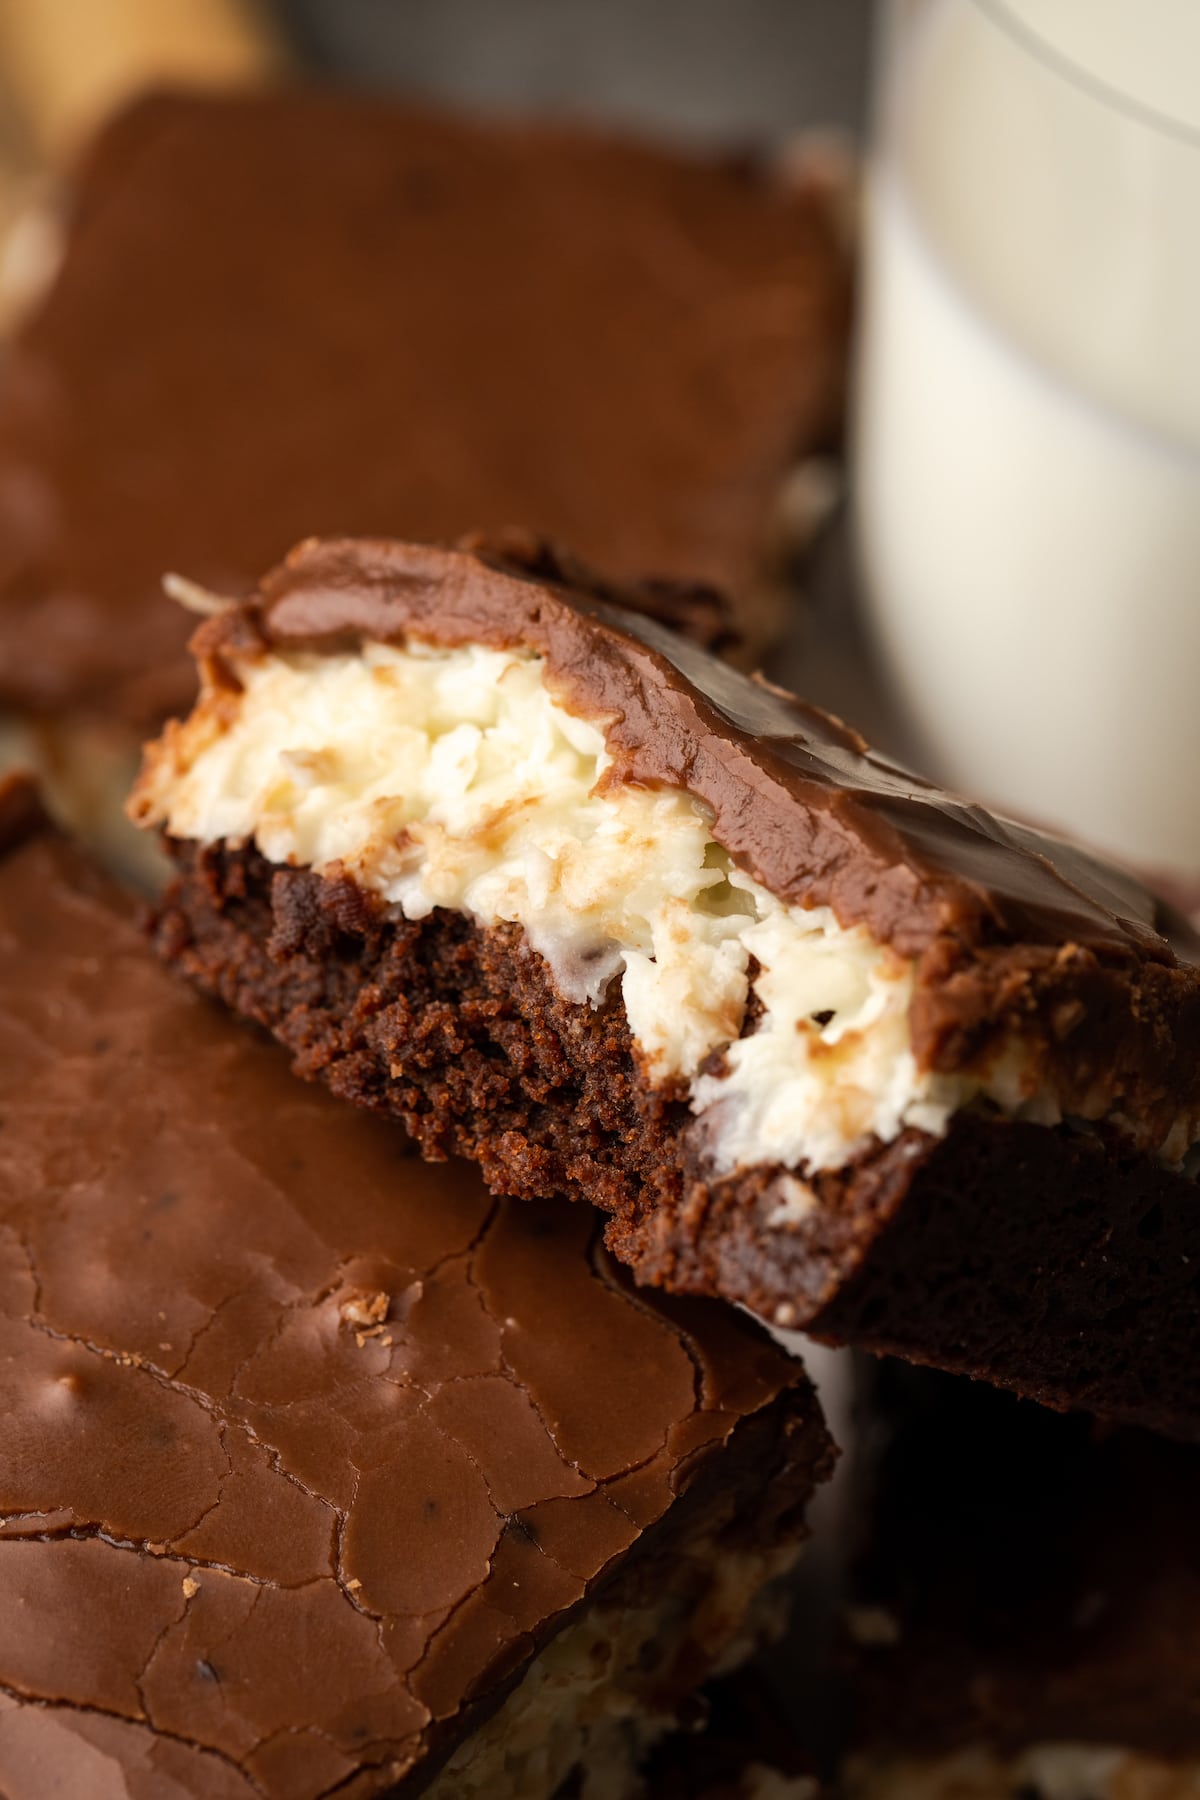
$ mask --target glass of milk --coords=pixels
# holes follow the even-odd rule
[[[1200,0],[892,0],[886,7],[878,137],[869,187],[863,321],[856,414],[856,531],[871,621],[890,675],[935,768],[949,783],[1169,874],[1200,874]]]

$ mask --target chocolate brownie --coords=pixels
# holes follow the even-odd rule
[[[755,1326],[718,1306],[642,1296],[601,1248],[588,1210],[492,1199],[468,1164],[428,1167],[396,1131],[293,1079],[281,1051],[187,990],[155,959],[127,905],[76,849],[46,828],[25,786],[0,790],[0,1376],[5,1424],[0,1462],[0,1791],[10,1800],[105,1794],[311,1800],[323,1795],[549,1796],[577,1765],[617,1782],[710,1668],[750,1647],[774,1605],[768,1586],[796,1557],[806,1497],[829,1463],[829,1444],[804,1372]]]
[[[844,724],[579,589],[462,554],[382,542],[311,542],[196,636],[205,692],[193,715],[150,749],[134,807],[143,823],[166,827],[180,873],[157,928],[161,950],[204,987],[277,1032],[303,1072],[407,1124],[428,1155],[471,1154],[497,1192],[589,1198],[612,1214],[608,1242],[646,1280],[743,1301],[780,1325],[981,1375],[1044,1399],[1189,1434],[1200,1431],[1193,1363],[1200,1348],[1200,1210],[1189,1167],[1200,1125],[1200,939],[1137,883],[1068,846],[1002,821],[876,755]]]
[[[1194,1522],[1200,1513],[1200,1452],[1133,1431],[1100,1431],[1088,1419],[1060,1417],[1014,1397],[955,1378],[884,1362],[869,1383],[868,1440],[875,1446],[858,1471],[861,1543],[848,1622],[860,1708],[847,1788],[854,1800],[1179,1800],[1200,1789],[1200,1555]]]
[[[784,483],[799,458],[837,431],[848,325],[848,271],[826,201],[761,161],[703,158],[571,129],[458,120],[375,97],[298,89],[228,96],[163,95],[141,102],[107,128],[78,172],[64,262],[50,293],[7,351],[0,397],[0,703],[27,711],[90,710],[146,727],[193,697],[185,615],[160,592],[168,570],[240,594],[304,532],[378,531],[453,541],[467,530],[521,528],[561,541],[614,574],[719,581],[738,597],[748,625]]]

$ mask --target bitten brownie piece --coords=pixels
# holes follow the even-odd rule
[[[860,1473],[862,1552],[856,1579],[857,1603],[849,1616],[861,1711],[846,1786],[847,1800],[1190,1800],[1200,1789],[1200,1452],[1131,1431],[1099,1433],[1089,1420],[1059,1416],[979,1385],[885,1362],[874,1380],[873,1426],[876,1450]]]
[[[160,592],[168,570],[240,595],[304,533],[381,532],[439,540],[515,527],[558,540],[618,577],[652,575],[725,584],[750,628],[785,482],[797,461],[838,429],[848,323],[848,270],[826,200],[763,163],[695,157],[580,131],[460,120],[361,95],[282,91],[237,97],[163,96],[145,101],[108,127],[79,172],[61,272],[7,354],[0,397],[0,703],[31,712],[87,708],[147,728],[194,697],[185,618]]]
[[[751,1647],[774,1606],[769,1584],[796,1556],[804,1504],[831,1453],[803,1368],[727,1308],[641,1296],[599,1246],[589,1211],[491,1199],[468,1164],[432,1169],[410,1154],[403,1135],[294,1080],[281,1053],[178,984],[154,957],[126,906],[76,850],[41,826],[26,789],[8,787],[0,805],[0,1377],[5,1425],[0,1467],[0,1789],[8,1800],[45,1800],[46,1794],[315,1799],[321,1795],[549,1796],[580,1762],[622,1794],[624,1774],[706,1672]]]
[[[550,581],[493,568],[471,555],[379,542],[308,542],[266,580],[258,597],[208,622],[195,638],[205,689],[194,714],[150,749],[133,811],[170,835],[181,873],[157,929],[160,949],[198,983],[277,1032],[303,1072],[405,1122],[429,1156],[467,1152],[498,1192],[589,1198],[612,1213],[608,1242],[646,1280],[741,1300],[781,1325],[986,1376],[1043,1398],[1191,1434],[1200,1430],[1200,1206],[1184,1167],[1200,1126],[1200,940],[1135,883],[1067,846],[999,821],[876,756],[842,723],[732,670],[653,624]]]

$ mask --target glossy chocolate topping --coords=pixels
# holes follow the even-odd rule
[[[220,678],[223,655],[257,646],[336,648],[367,638],[398,641],[408,633],[442,644],[524,645],[544,655],[551,684],[571,709],[604,722],[616,779],[686,788],[712,811],[714,836],[757,880],[784,899],[831,905],[843,924],[865,923],[878,939],[917,956],[948,939],[965,951],[1008,945],[1082,945],[1110,959],[1200,963],[1200,938],[1139,883],[1073,847],[1000,820],[879,756],[842,722],[761,681],[750,679],[649,621],[598,601],[580,589],[494,567],[469,554],[380,541],[311,541],[265,579],[257,598],[201,627],[192,646]]]
[[[0,1791],[248,1798],[382,1792],[464,1732],[544,1639],[639,1538],[649,1541],[690,1479],[756,1417],[777,1449],[789,1419],[812,1419],[813,1402],[796,1365],[732,1311],[646,1300],[597,1249],[590,1209],[493,1201],[466,1165],[427,1166],[408,1154],[402,1134],[293,1079],[282,1056],[182,988],[157,964],[125,907],[73,849],[44,829],[7,794],[9,845],[0,874],[0,1324],[5,1450],[0,1462]]]
[[[0,701],[32,707],[90,704],[141,721],[188,702],[187,621],[159,592],[163,572],[178,571],[221,592],[239,593],[305,533],[375,532],[452,541],[468,530],[522,527],[562,541],[615,576],[652,574],[717,581],[738,593],[756,578],[780,484],[793,461],[837,425],[847,318],[847,270],[823,202],[748,164],[708,161],[564,130],[457,122],[361,96],[292,92],[248,97],[150,99],[110,126],[81,172],[65,263],[48,298],[7,353],[0,402]]]

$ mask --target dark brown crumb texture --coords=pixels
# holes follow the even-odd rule
[[[159,949],[202,987],[270,1028],[291,1050],[297,1069],[358,1104],[403,1120],[428,1157],[473,1156],[493,1189],[530,1198],[560,1194],[591,1200],[609,1212],[608,1243],[646,1282],[743,1301],[767,1317],[817,1336],[985,1377],[1059,1407],[1081,1407],[1183,1436],[1200,1436],[1192,1373],[1200,1345],[1200,1214],[1193,1182],[1081,1132],[1015,1123],[985,1111],[962,1113],[942,1141],[912,1130],[840,1170],[810,1179],[815,1205],[791,1226],[770,1225],[785,1172],[770,1166],[714,1181],[682,1099],[643,1081],[618,997],[594,1011],[565,1002],[515,927],[481,930],[459,915],[438,913],[417,924],[384,917],[352,882],[273,866],[254,852],[175,848],[182,876],[157,923]]]

